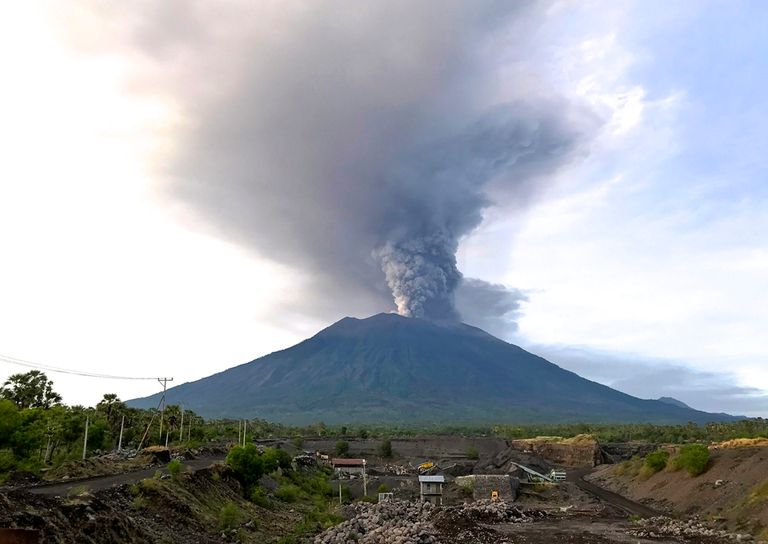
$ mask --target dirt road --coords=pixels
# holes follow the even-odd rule
[[[585,480],[584,477],[595,469],[580,469],[568,473],[568,479],[576,484],[581,489],[605,502],[623,510],[630,514],[646,518],[662,515],[663,514],[649,507],[631,500],[623,496],[600,487]]]
[[[58,482],[33,486],[27,489],[30,493],[54,496],[68,496],[74,489],[93,492],[109,488],[118,485],[134,483],[146,478],[152,477],[158,470],[167,473],[166,468],[153,468],[114,475]],[[194,471],[209,467],[214,463],[223,461],[225,456],[212,456],[210,457],[203,457],[183,462],[183,470]]]

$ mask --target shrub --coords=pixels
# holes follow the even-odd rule
[[[137,511],[145,509],[148,507],[148,500],[143,496],[135,496],[131,503],[132,509]]]
[[[275,492],[275,496],[279,499],[285,502],[292,503],[297,501],[301,493],[301,489],[297,486],[292,484],[286,484],[279,487]]]
[[[182,470],[182,464],[180,460],[174,459],[168,463],[167,468],[170,475],[175,478],[178,477]]]
[[[295,448],[300,449],[304,448],[303,447],[304,441],[303,437],[299,436],[293,439],[292,442]]]
[[[255,445],[249,444],[244,447],[240,446],[233,447],[227,456],[226,463],[233,471],[239,480],[248,488],[255,484],[264,473],[265,469],[265,465],[264,460]]]
[[[387,486],[383,483],[379,485],[377,491],[379,493],[387,493],[389,490],[388,486]]]
[[[681,447],[678,455],[670,459],[668,466],[672,470],[677,470],[684,469],[692,476],[697,476],[706,471],[709,461],[710,454],[707,446],[700,444],[686,444]]]
[[[393,455],[392,445],[390,439],[384,439],[381,443],[379,447],[379,452],[382,457],[387,458],[391,458]]]
[[[234,502],[228,502],[219,510],[219,525],[220,529],[226,530],[235,528],[239,521],[239,510],[237,506]]]
[[[263,455],[266,472],[271,472],[277,469],[278,467],[284,470],[288,470],[292,468],[292,457],[284,450],[280,448],[265,448]]]
[[[348,453],[349,449],[349,444],[348,442],[343,440],[339,440],[338,442],[337,440],[335,447],[335,451],[338,456],[344,456]]]
[[[670,456],[668,451],[659,449],[651,453],[646,456],[643,465],[645,472],[652,474],[656,473],[664,469],[667,465]]]
[[[468,459],[472,459],[475,460],[479,458],[479,451],[474,447],[470,447],[467,451],[466,455]]]
[[[613,470],[614,475],[619,476],[627,476],[632,477],[637,476],[641,469],[644,461],[638,456],[634,456],[634,457],[615,466]]]
[[[256,486],[251,493],[250,498],[253,503],[264,508],[271,508],[272,504],[268,498],[263,488]]]
[[[146,478],[141,480],[138,484],[141,493],[157,493],[161,490],[163,485],[159,478]]]

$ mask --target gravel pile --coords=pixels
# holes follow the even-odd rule
[[[525,511],[503,501],[484,500],[455,507],[435,507],[428,503],[390,501],[377,504],[355,503],[344,510],[348,520],[315,537],[314,544],[439,544],[447,536],[450,541],[495,542],[495,531],[479,524],[488,523],[525,523],[547,515],[540,511]]]
[[[630,535],[645,538],[651,538],[674,537],[688,539],[699,539],[705,537],[729,541],[741,541],[745,542],[752,541],[753,537],[748,534],[737,534],[711,528],[696,518],[681,520],[660,516],[636,521],[637,527],[629,531]]]
[[[488,523],[499,523],[503,522],[522,523],[531,522],[535,519],[545,517],[546,513],[536,510],[523,510],[518,507],[504,501],[479,500],[474,502],[465,504],[460,507],[461,511],[477,522]]]
[[[430,503],[419,503],[400,501],[388,501],[379,504],[356,503],[348,508],[346,514],[352,518],[326,531],[315,538],[314,544],[438,544],[435,527],[430,521],[434,508]]]

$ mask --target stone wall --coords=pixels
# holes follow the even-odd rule
[[[512,448],[525,452],[531,452],[556,465],[567,467],[593,467],[602,463],[602,453],[598,442],[594,440],[585,440],[574,443],[566,440],[561,442],[532,439],[530,440],[512,440]]]
[[[498,491],[500,500],[513,501],[517,498],[519,486],[519,480],[508,475],[476,475],[460,476],[455,479],[455,484],[464,487],[472,488],[474,500],[490,499],[493,491]]]

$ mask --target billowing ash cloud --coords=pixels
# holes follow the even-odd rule
[[[515,332],[518,328],[516,321],[519,316],[522,304],[528,300],[528,296],[521,290],[508,287],[500,284],[496,284],[473,278],[465,278],[456,291],[456,304],[463,320],[477,326],[494,335],[504,338]]]
[[[306,272],[313,286],[301,304],[321,313],[381,311],[391,306],[393,297],[400,314],[436,318],[456,318],[455,292],[462,281],[455,255],[462,238],[478,226],[493,198],[523,206],[557,169],[582,151],[597,123],[589,111],[556,95],[534,75],[529,53],[538,47],[532,36],[547,7],[537,3],[478,1],[272,3],[253,8],[247,3],[176,5],[172,26],[165,3],[147,3],[143,16],[133,15],[124,28],[131,47],[151,62],[144,77],[167,88],[186,120],[178,137],[175,157],[167,163],[167,175],[173,180],[165,193],[188,208],[214,230],[267,257]]]

